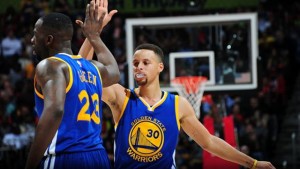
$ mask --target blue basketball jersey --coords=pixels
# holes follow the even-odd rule
[[[116,125],[115,142],[115,169],[133,169],[137,168],[148,169],[170,169],[176,167],[175,160],[175,151],[178,140],[178,137],[180,129],[178,113],[178,96],[165,92],[161,100],[151,107],[143,98],[137,96],[133,90],[128,90],[127,96],[121,113],[121,117],[119,121]]]
[[[61,53],[47,59],[57,60],[67,64],[69,68],[69,73],[70,79],[66,89],[66,97],[63,117],[60,125],[51,143],[48,147],[44,155],[53,155],[61,153],[68,153],[90,151],[104,149],[102,145],[102,140],[100,136],[101,132],[102,106],[101,98],[102,94],[102,83],[100,73],[96,66],[90,62],[78,55],[69,55]],[[39,117],[41,116],[44,106],[43,94],[41,93],[35,88],[35,108]]]

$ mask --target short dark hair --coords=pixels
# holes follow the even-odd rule
[[[164,55],[162,49],[158,46],[153,44],[145,43],[143,44],[142,44],[136,47],[135,50],[135,51],[143,49],[145,49],[153,51],[159,58],[162,63],[164,60]]]
[[[53,33],[58,33],[58,35],[58,36],[62,36],[59,33],[62,32],[62,33],[68,40],[72,38],[73,34],[73,25],[71,19],[67,15],[60,13],[52,12],[54,13],[50,13],[42,17],[41,18],[43,22],[42,23],[43,28],[49,29],[46,31],[49,31]]]

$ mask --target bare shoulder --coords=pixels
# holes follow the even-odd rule
[[[114,84],[107,87],[104,87],[103,90],[105,92],[112,92],[117,93],[121,95],[124,93],[121,91],[126,91],[126,88],[121,85],[117,83],[118,84]]]
[[[130,96],[130,91],[121,85],[119,84],[115,84],[108,87],[103,88],[103,92],[102,99],[110,108],[112,112],[114,120],[117,123],[119,120],[124,107],[124,105],[129,98]]]
[[[111,106],[117,106],[119,107],[124,101],[126,97],[127,89],[121,85],[119,84],[114,84],[103,88],[103,95],[102,99],[103,101]]]
[[[67,70],[67,65],[64,63],[60,61],[52,59],[43,59],[36,67],[36,69],[35,74],[37,82],[43,83],[48,80],[54,79],[58,77],[57,75],[63,75],[63,72],[65,71],[57,71],[60,70]]]

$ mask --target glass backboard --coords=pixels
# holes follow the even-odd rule
[[[206,76],[208,80],[205,91],[247,90],[257,88],[257,64],[258,50],[257,17],[257,13],[240,13],[238,14],[225,14],[209,15],[170,17],[140,18],[126,19],[126,37],[128,69],[128,76],[129,88],[135,87],[133,75],[132,59],[134,47],[142,43],[153,43],[159,46],[163,49],[165,57],[165,68],[160,77],[160,83],[163,90],[172,92],[176,91],[170,86],[170,79],[179,76]]]

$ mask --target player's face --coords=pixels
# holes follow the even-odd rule
[[[134,55],[133,62],[133,66],[134,78],[138,85],[141,86],[146,84],[150,82],[150,83],[156,79],[158,80],[160,72],[163,70],[163,64],[159,59],[156,54],[152,51],[151,50],[141,49],[142,50],[137,50]]]
[[[34,34],[31,40],[32,45],[33,49],[33,55],[35,55],[36,59],[38,62],[45,58],[47,55],[47,51],[48,51],[45,44],[45,36],[41,27],[42,27],[42,20],[40,19],[36,22],[35,26],[33,34],[34,32]]]

